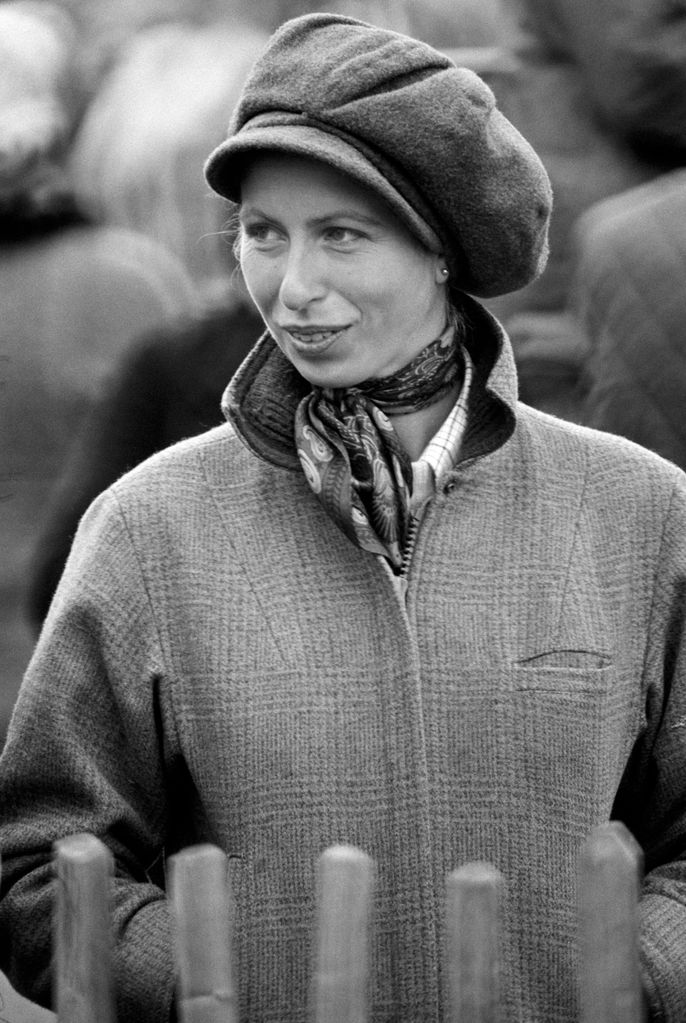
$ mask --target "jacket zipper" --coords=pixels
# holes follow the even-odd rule
[[[408,582],[407,576],[416,544],[417,537],[420,521],[420,517],[412,516],[410,519],[407,536],[403,552],[400,570],[397,575],[398,583],[404,600],[407,594]]]
[[[411,515],[409,522],[407,536],[403,551],[400,569],[396,576],[397,581],[404,599],[406,598],[408,583],[408,575],[415,549],[420,525],[426,513],[427,507],[433,498],[428,498],[419,509],[419,514]],[[442,488],[447,493],[454,488],[455,482],[450,482]]]
[[[419,517],[413,516],[410,519],[407,536],[403,552],[399,575],[404,578],[407,575],[416,544],[418,530],[420,521]]]

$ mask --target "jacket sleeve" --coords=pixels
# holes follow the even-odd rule
[[[645,873],[641,902],[641,952],[651,1020],[657,1023],[682,1023],[686,1016],[686,478],[680,472],[662,537],[660,558],[655,569],[654,593],[645,664],[645,726],[628,764],[616,799],[614,815],[624,820],[644,849]]]
[[[2,888],[0,892],[0,965],[16,988],[26,996],[47,1006],[50,1001],[51,930],[54,888],[52,861],[54,840],[78,832],[92,832],[109,846],[117,864],[113,907],[118,1018],[130,1022],[160,1023],[169,1019],[173,994],[173,972],[168,905],[159,878],[169,831],[169,791],[175,760],[168,686],[158,634],[136,555],[114,495],[108,491],[92,505],[82,522],[62,580],[19,693],[0,766],[0,851],[2,858]]]

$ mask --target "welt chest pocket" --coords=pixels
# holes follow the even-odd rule
[[[515,691],[537,690],[563,693],[586,692],[602,696],[611,684],[614,675],[612,655],[601,650],[569,649],[547,651],[515,662],[513,666],[513,687]]]

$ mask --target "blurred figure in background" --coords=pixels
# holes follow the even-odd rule
[[[0,736],[4,735],[6,723],[32,643],[22,613],[26,568],[47,492],[61,471],[68,448],[83,416],[95,401],[112,366],[130,342],[143,331],[198,306],[198,293],[183,265],[156,242],[138,232],[93,223],[80,204],[65,166],[81,99],[78,69],[78,37],[69,19],[56,4],[20,1],[0,4],[0,378],[3,388],[0,404],[0,531],[4,542],[0,572]]]
[[[516,47],[520,66],[502,95],[502,107],[538,149],[552,179],[556,203],[551,235],[551,259],[542,277],[517,295],[498,300],[490,306],[505,322],[511,335],[520,374],[520,393],[525,401],[581,422],[624,434],[672,458],[684,465],[683,441],[675,424],[663,418],[681,378],[678,351],[682,346],[683,245],[684,203],[677,180],[663,181],[662,174],[684,164],[686,149],[686,6],[667,0],[517,0],[522,36]],[[660,300],[648,308],[644,296],[660,294]],[[639,381],[650,377],[649,388]]]
[[[62,164],[72,125],[73,113],[79,101],[78,79],[72,72],[76,40],[73,26],[56,3],[5,3],[0,10],[0,213],[1,239],[5,244],[85,221],[67,181]]]
[[[520,0],[530,25],[549,53],[574,65],[583,81],[584,90],[598,123],[618,142],[628,144],[642,162],[662,169],[683,163],[686,157],[685,129],[686,119],[686,11],[683,0]]]
[[[209,148],[226,127],[226,112],[232,109],[249,66],[265,42],[266,35],[248,24],[223,20],[201,25],[175,20],[140,30],[124,45],[87,108],[75,137],[69,166],[79,195],[92,215],[111,224],[142,231],[178,257],[202,292],[213,301],[227,289],[226,245],[221,233],[227,205],[200,183],[198,171]]]
[[[578,224],[578,262],[573,299],[574,309],[588,339],[589,352],[584,370],[587,392],[582,415],[587,425],[626,436],[686,468],[686,272],[686,170],[679,170],[593,206]]]
[[[568,307],[575,258],[574,229],[579,217],[596,202],[643,182],[652,175],[624,140],[601,119],[586,74],[586,65],[602,62],[613,33],[613,9],[621,10],[622,0],[612,6],[602,0],[515,0],[509,6],[519,28],[509,44],[516,66],[497,91],[504,111],[537,149],[551,177],[555,198],[555,214],[551,226],[551,255],[545,273],[519,293],[496,299],[489,307],[503,320],[511,337],[519,371],[520,395],[530,404],[578,422],[582,414],[583,394],[580,377],[587,351],[585,335]]]
[[[686,4],[652,0],[634,11],[628,6],[607,47],[617,67],[608,87],[597,82],[598,109],[604,118],[621,135],[652,174],[650,181],[594,206],[579,222],[576,232],[577,260],[572,306],[589,344],[585,373],[587,392],[582,419],[589,425],[627,436],[686,468],[686,287],[686,168],[686,121]]]

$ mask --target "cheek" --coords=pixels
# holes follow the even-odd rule
[[[245,253],[241,252],[240,263],[242,276],[249,293],[260,311],[263,312],[270,307],[278,293],[279,287],[278,277],[273,267],[265,266],[264,261],[249,252]]]
[[[373,319],[387,315],[388,308],[392,306],[392,295],[395,289],[392,277],[384,266],[362,264],[350,269],[339,269],[330,276],[329,285],[331,290],[336,293],[349,305],[356,308],[367,318]]]
[[[358,307],[363,310],[368,321],[388,329],[396,330],[405,320],[415,301],[412,286],[401,286],[386,274],[377,274],[365,281],[364,286],[357,288],[355,294],[349,293],[349,297],[353,299]]]

